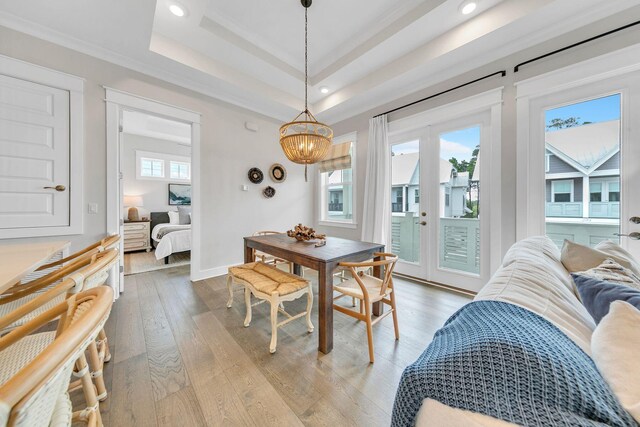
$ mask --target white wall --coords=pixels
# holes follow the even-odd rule
[[[143,196],[144,207],[138,209],[140,215],[148,216],[150,212],[162,212],[170,210],[176,210],[177,207],[168,205],[168,184],[172,182],[184,184],[187,182],[170,181],[172,180],[137,179],[136,172],[136,151],[142,151],[155,153],[170,154],[191,158],[191,147],[171,141],[124,133],[122,139],[122,151],[123,195]]]
[[[393,113],[389,117],[389,121],[396,120],[499,87],[504,86],[502,117],[502,182],[492,184],[501,186],[502,196],[502,235],[501,256],[515,241],[516,237],[516,97],[515,82],[554,70],[637,43],[640,30],[634,27],[523,67],[518,73],[513,73],[513,67],[517,64],[637,20],[640,16],[640,6],[623,13],[613,16],[562,36],[451,79],[429,88],[421,90],[392,102],[372,109],[367,112],[332,125],[335,136],[358,131],[357,151],[357,197],[358,227],[354,229],[320,226],[316,223],[317,229],[329,235],[355,239],[361,239],[361,223],[363,207],[368,138],[368,121],[373,116],[414,101],[451,88],[499,70],[507,70],[507,76],[503,78],[496,77]]]
[[[288,161],[278,143],[280,123],[240,108],[133,71],[0,26],[0,54],[8,56],[78,76],[86,79],[84,100],[85,118],[85,150],[84,235],[59,237],[72,242],[72,250],[78,249],[104,236],[106,229],[106,166],[105,93],[103,85],[201,113],[201,157],[195,161],[200,162],[202,189],[202,269],[211,274],[226,272],[221,267],[243,261],[243,237],[263,229],[285,230],[300,222],[308,224],[312,222],[313,182],[304,183],[303,168]],[[255,166],[266,172],[272,163],[282,163],[288,170],[287,180],[281,184],[270,183],[268,178],[260,185],[249,184],[247,170]],[[263,198],[260,190],[271,184],[278,192],[273,199]],[[255,122],[260,129],[256,132],[247,131],[243,125],[247,121]],[[98,203],[98,214],[87,214],[87,203]],[[48,240],[54,238],[14,239],[10,242]],[[242,183],[249,185],[249,192],[240,191]]]

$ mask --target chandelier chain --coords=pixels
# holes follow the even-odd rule
[[[308,7],[305,7],[305,112],[308,112]]]

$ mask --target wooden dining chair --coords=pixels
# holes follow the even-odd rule
[[[113,301],[113,290],[104,286],[76,294],[44,312],[0,338],[0,425],[25,427],[68,426],[80,421],[90,426],[102,426],[98,400],[92,384],[84,352],[95,339],[107,320]],[[67,391],[74,366],[76,375],[87,385],[83,389],[87,405],[74,413]],[[59,319],[56,332],[37,332],[55,319]]]
[[[13,286],[7,293],[0,295],[0,334],[4,334],[36,317],[43,312],[56,305],[78,292],[91,289],[104,284],[112,267],[118,262],[118,252],[115,248],[104,252],[96,253],[90,258],[83,258],[70,263],[51,273],[29,284]],[[104,364],[110,360],[111,356],[109,351],[108,340],[104,330],[100,330],[97,341],[88,346],[91,375],[94,380],[99,400],[105,400],[108,396],[102,373]],[[81,383],[73,383],[72,391],[80,387]]]
[[[382,258],[378,261],[370,261],[357,263],[345,262],[339,263],[340,267],[348,268],[352,277],[334,286],[334,290],[338,295],[334,297],[334,301],[344,297],[351,297],[359,300],[359,311],[355,311],[343,306],[334,303],[332,308],[366,323],[370,363],[374,363],[374,351],[372,331],[372,326],[392,313],[396,340],[399,340],[399,332],[396,309],[396,302],[392,276],[398,257],[390,253],[375,253],[374,256]],[[374,320],[372,318],[372,303],[380,302],[390,306],[390,310]],[[383,280],[365,272],[369,268],[373,269],[375,267],[384,268]]]
[[[263,263],[272,265],[276,267],[280,264],[287,264],[289,268],[289,273],[293,274],[293,262],[288,261],[260,251],[255,250],[255,261],[259,261]],[[274,231],[258,231],[253,234],[253,236],[261,236],[279,234],[283,234],[285,233]]]

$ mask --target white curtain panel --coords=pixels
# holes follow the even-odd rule
[[[390,177],[391,170],[390,159],[390,148],[388,142],[388,129],[387,114],[370,119],[369,126],[368,149],[363,211],[362,240],[386,245],[390,230],[390,194],[391,190]]]

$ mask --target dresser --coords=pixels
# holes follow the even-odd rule
[[[125,221],[124,226],[124,252],[129,252],[133,251],[146,250],[148,253],[151,249],[150,240],[150,221]]]

